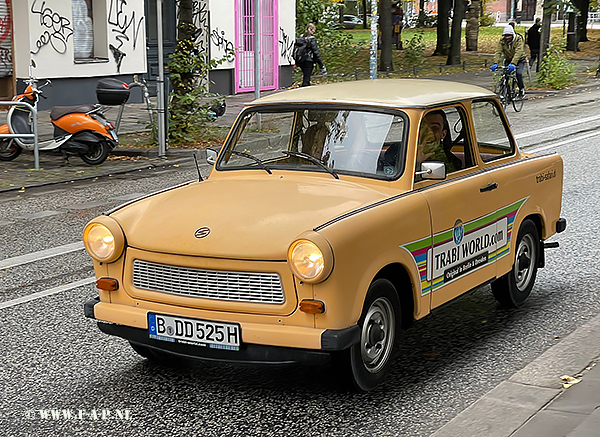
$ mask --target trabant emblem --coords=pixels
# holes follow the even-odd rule
[[[454,226],[453,233],[453,238],[454,242],[456,245],[460,245],[464,236],[464,228],[463,223],[459,220],[458,219]]]
[[[195,231],[194,236],[199,239],[207,237],[210,233],[211,232],[210,228],[206,227],[202,227]]]

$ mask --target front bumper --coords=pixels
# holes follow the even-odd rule
[[[233,351],[216,349],[179,343],[172,343],[149,338],[147,329],[115,323],[99,321],[98,326],[103,333],[120,337],[134,343],[162,351],[188,357],[222,361],[254,363],[291,363],[322,364],[328,362],[332,352],[344,350],[359,342],[360,336],[360,328],[356,325],[340,330],[323,330],[320,335],[320,349],[312,349],[247,343],[243,342],[239,351]],[[84,313],[87,318],[96,319],[94,307],[100,303],[99,297],[87,301],[84,305]]]

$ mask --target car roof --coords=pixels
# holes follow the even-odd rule
[[[253,101],[248,105],[265,104],[308,103],[338,103],[357,104],[373,106],[412,107],[424,108],[445,103],[495,96],[493,92],[484,88],[467,84],[442,80],[420,79],[376,79],[374,80],[366,80],[342,82],[300,88],[279,92]]]

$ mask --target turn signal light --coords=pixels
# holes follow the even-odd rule
[[[110,278],[101,278],[97,279],[96,284],[97,288],[102,290],[109,291],[115,291],[119,288],[118,286],[118,282],[116,279]]]
[[[325,309],[325,305],[322,301],[312,300],[302,300],[300,303],[300,311],[304,312],[308,314],[320,314],[324,313]]]

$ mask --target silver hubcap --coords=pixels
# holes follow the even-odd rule
[[[380,297],[372,303],[367,313],[363,324],[361,336],[361,356],[366,369],[372,373],[377,373],[384,367],[387,362],[393,346],[395,329],[395,319],[392,305],[387,298]]]
[[[522,291],[527,288],[532,278],[534,270],[534,266],[532,264],[537,258],[536,250],[537,250],[536,244],[531,234],[526,234],[520,241],[516,255],[514,270],[516,286],[519,291]]]

